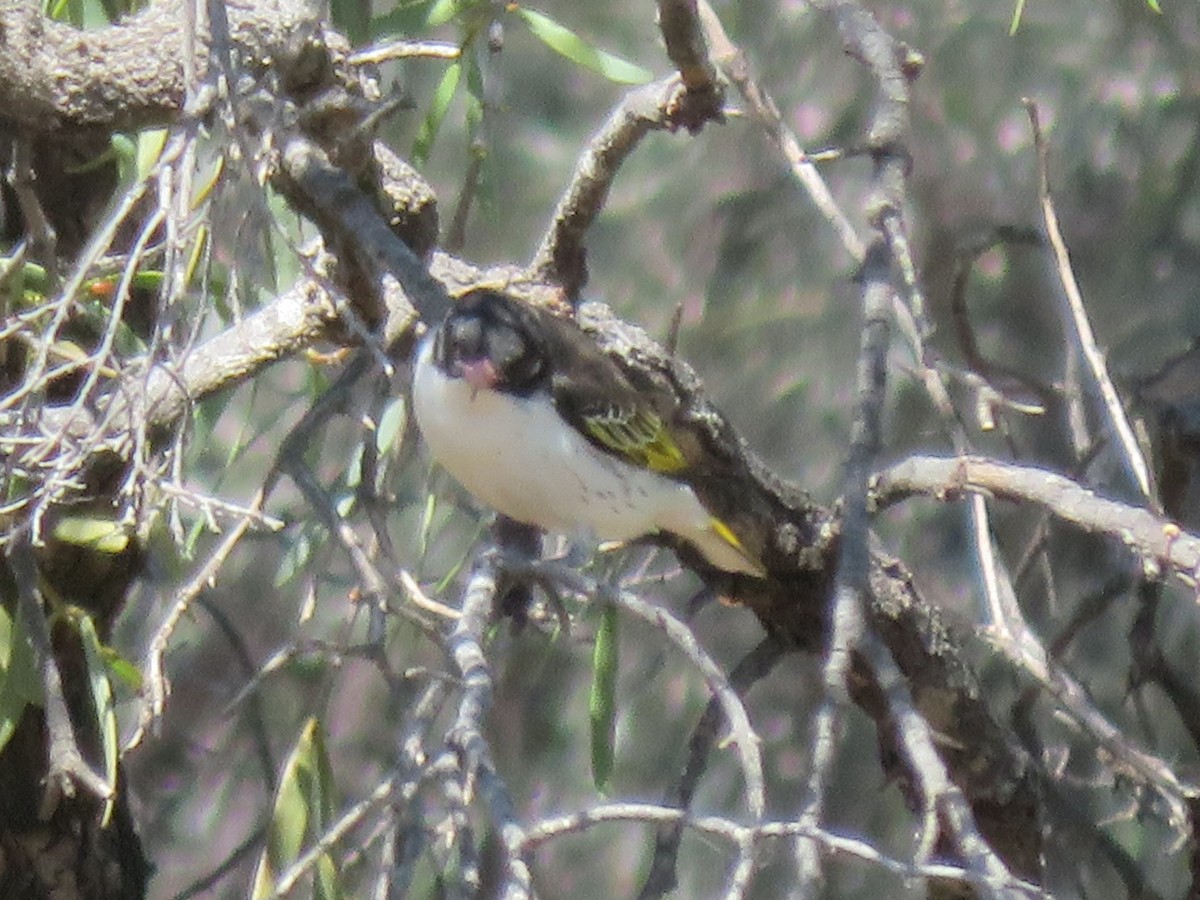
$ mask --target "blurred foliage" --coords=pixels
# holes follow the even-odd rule
[[[317,840],[334,821],[336,806],[334,779],[320,723],[310,718],[304,725],[283,767],[265,847],[259,860],[251,896],[255,900],[278,895],[279,891],[276,886],[281,875],[298,860],[305,849]],[[338,900],[343,894],[337,869],[331,855],[324,853],[314,868],[311,895],[316,900]]]
[[[0,606],[0,750],[11,737],[27,705],[32,704],[40,705],[43,697],[41,681],[22,615],[10,613],[4,606]]]

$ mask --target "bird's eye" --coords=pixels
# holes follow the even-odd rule
[[[484,350],[483,323],[476,317],[470,316],[452,318],[446,325],[448,346],[453,349],[453,354],[460,358],[471,358],[481,356]]]
[[[545,368],[544,360],[540,354],[531,349],[512,362],[505,370],[505,379],[514,390],[533,389],[543,376]]]
[[[495,325],[487,334],[488,356],[502,373],[505,384],[512,390],[532,389],[544,370],[544,361],[537,347],[533,346],[520,332],[503,325]]]

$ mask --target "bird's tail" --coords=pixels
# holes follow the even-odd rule
[[[767,573],[760,561],[753,556],[727,524],[714,516],[710,516],[707,528],[684,535],[688,542],[694,545],[712,565],[725,571],[745,574],[760,578],[765,577]]]

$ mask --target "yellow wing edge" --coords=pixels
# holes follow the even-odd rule
[[[687,461],[677,444],[673,441],[659,417],[651,413],[639,412],[625,419],[597,417],[589,417],[584,421],[589,435],[609,449],[633,463],[661,474],[675,474],[687,468]]]
[[[714,516],[710,516],[710,527],[714,533],[739,553],[752,570],[749,574],[762,578],[766,577],[767,572],[764,566],[751,554],[733,531],[721,520]]]

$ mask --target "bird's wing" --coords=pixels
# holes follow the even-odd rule
[[[636,465],[663,474],[676,474],[687,468],[687,461],[659,416],[650,410],[630,405],[611,404],[582,414],[581,419],[584,434],[594,443]]]
[[[667,475],[677,474],[687,469],[688,463],[666,422],[649,400],[640,395],[617,364],[588,337],[570,324],[557,320],[549,325],[548,336],[555,345],[551,354],[554,362],[550,385],[552,398],[559,413],[595,446],[634,465]]]

